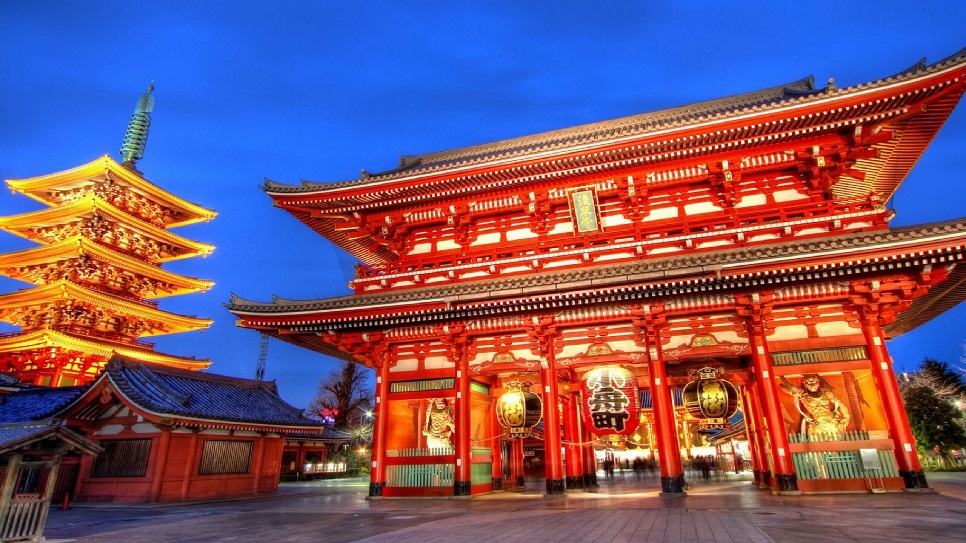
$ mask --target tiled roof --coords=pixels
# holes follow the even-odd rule
[[[812,76],[787,84],[761,90],[633,116],[452,150],[413,156],[402,156],[399,168],[376,174],[364,174],[361,179],[332,183],[318,183],[303,181],[301,185],[287,185],[266,179],[264,190],[275,194],[325,191],[354,186],[363,186],[380,181],[439,171],[476,164],[608,141],[707,121],[732,117],[752,112],[791,106],[827,97],[853,93],[931,74],[966,60],[966,48],[930,66],[919,63],[900,73],[877,81],[846,88],[837,88],[834,84],[822,89],[815,89]]]
[[[108,364],[102,379],[108,378],[125,397],[139,407],[154,414],[181,418],[272,426],[302,427],[308,432],[321,430],[321,424],[304,416],[301,410],[289,405],[279,397],[274,383],[190,371],[143,363],[116,356]]]
[[[27,388],[8,394],[0,395],[0,424],[27,422],[46,419],[63,410],[83,393],[88,387],[70,387],[50,388],[45,387],[41,388]]]
[[[291,439],[318,440],[347,441],[351,439],[351,435],[349,433],[328,427],[325,427],[321,435],[314,433],[295,432],[286,434],[286,438]]]
[[[646,276],[650,279],[668,279],[715,271],[726,265],[737,265],[764,259],[820,254],[827,251],[874,249],[877,245],[908,240],[927,240],[931,237],[966,232],[966,218],[942,222],[876,231],[853,233],[830,237],[784,241],[778,243],[731,249],[692,253],[686,255],[644,259],[635,262],[587,267],[556,271],[537,272],[522,276],[515,276],[381,293],[352,295],[334,298],[313,300],[288,300],[276,297],[270,302],[253,302],[233,295],[227,307],[234,312],[270,314],[360,308],[427,300],[467,301],[507,297],[507,293],[525,290],[528,295],[566,290],[569,285],[585,286],[630,282],[635,278]]]
[[[29,423],[0,424],[0,455],[23,450],[33,444],[53,438],[58,440],[69,448],[85,454],[96,454],[102,450],[100,446],[76,432],[66,427],[49,421]]]

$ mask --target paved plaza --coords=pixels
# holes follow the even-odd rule
[[[169,505],[75,505],[69,510],[51,510],[45,534],[49,543],[333,542],[451,543],[460,542],[612,542],[635,541],[700,542],[925,542],[966,541],[966,473],[932,474],[927,475],[934,493],[909,493],[777,496],[753,487],[747,476],[728,476],[692,482],[687,497],[661,498],[654,476],[638,481],[631,475],[602,483],[598,493],[573,491],[563,498],[543,499],[540,480],[529,481],[526,492],[498,492],[469,499],[401,499],[365,500],[368,483],[362,479],[284,484],[277,495],[224,502]]]

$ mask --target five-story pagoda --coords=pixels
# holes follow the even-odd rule
[[[147,181],[134,165],[143,157],[154,100],[151,85],[139,100],[122,145],[120,164],[107,155],[70,170],[32,178],[5,181],[12,191],[30,197],[50,208],[0,218],[0,229],[42,245],[35,248],[0,255],[0,274],[35,286],[0,296],[0,320],[20,327],[21,331],[0,336],[0,369],[18,375],[24,382],[63,387],[93,381],[114,352],[136,360],[189,369],[206,369],[210,361],[155,352],[153,344],[141,341],[142,337],[206,329],[213,321],[162,311],[155,300],[164,297],[208,290],[214,282],[183,276],[162,269],[163,262],[209,254],[215,247],[172,234],[170,228],[212,219],[217,213],[181,199]]]

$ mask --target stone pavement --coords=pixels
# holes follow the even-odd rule
[[[692,483],[687,497],[669,498],[659,496],[657,478],[604,480],[598,493],[571,491],[565,498],[542,498],[542,481],[529,481],[526,492],[498,492],[469,499],[403,499],[365,500],[368,483],[359,479],[282,485],[278,495],[225,502],[169,505],[93,506],[51,511],[46,532],[48,543],[291,542],[443,543],[468,542],[612,542],[635,541],[699,542],[867,542],[900,541],[947,542],[966,541],[966,473],[932,474],[927,476],[934,493],[909,493],[777,496],[753,487],[746,477],[730,476]]]

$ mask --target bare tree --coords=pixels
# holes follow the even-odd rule
[[[334,428],[347,431],[366,424],[371,418],[370,407],[373,403],[373,391],[369,385],[370,371],[359,365],[349,362],[343,362],[341,370],[332,372],[320,382],[317,393],[307,408],[309,414],[331,422]]]

